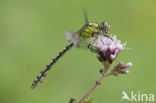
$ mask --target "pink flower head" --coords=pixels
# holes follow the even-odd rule
[[[116,36],[111,37],[107,37],[102,35],[99,35],[96,40],[94,39],[91,43],[97,50],[99,55],[101,56],[98,56],[98,59],[101,61],[105,61],[107,60],[111,63],[116,59],[120,51],[124,50],[126,43],[122,44],[121,41],[116,38]]]
[[[117,76],[119,74],[128,74],[130,72],[128,70],[124,70],[127,68],[132,66],[132,63],[130,62],[124,65],[123,62],[121,62],[113,68],[112,73]]]

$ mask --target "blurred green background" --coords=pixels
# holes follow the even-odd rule
[[[123,51],[115,62],[124,61],[124,63],[131,62],[133,63],[133,67],[129,68],[130,74],[117,77],[112,76],[104,79],[101,86],[100,86],[86,99],[94,99],[93,103],[120,103],[123,89],[129,94],[131,91],[145,93],[151,93],[156,95],[156,69],[154,66],[156,59],[156,45],[155,47],[156,39],[156,0],[80,0],[15,0],[0,0],[0,84],[0,103],[67,103],[71,97],[72,98],[80,99],[91,87],[100,76],[98,72],[103,66],[96,58],[96,54],[92,53],[88,50],[74,48],[65,55],[57,64],[53,66],[53,70],[50,71],[42,84],[33,90],[30,87],[37,74],[42,70],[57,53],[65,47],[69,43],[65,40],[64,33],[67,31],[71,31],[78,30],[84,23],[84,19],[83,8],[87,10],[89,21],[100,23],[102,21],[106,21],[111,25],[111,29],[109,33],[117,35],[119,40],[128,41],[127,47],[132,49]]]

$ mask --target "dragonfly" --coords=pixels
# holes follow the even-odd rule
[[[70,43],[60,52],[58,54],[48,65],[46,65],[45,69],[42,71],[40,73],[33,82],[31,86],[32,89],[39,85],[43,80],[46,76],[48,72],[57,61],[68,51],[74,46],[78,47],[78,48],[82,47],[80,46],[83,40],[84,41],[85,41],[90,38],[95,38],[99,35],[104,35],[106,37],[110,37],[106,34],[108,34],[108,31],[110,27],[110,25],[106,22],[105,21],[100,24],[92,22],[89,22],[88,19],[86,11],[85,13],[84,11],[85,23],[78,31],[70,32],[66,32],[65,35],[67,39]],[[92,45],[86,42],[87,46],[87,48],[89,48],[91,52],[96,52],[95,48],[92,47]]]

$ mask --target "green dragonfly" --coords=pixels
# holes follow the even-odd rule
[[[110,37],[107,34],[108,30],[110,26],[107,22],[103,22],[100,24],[99,24],[92,22],[88,22],[88,19],[86,11],[84,14],[85,14],[85,19],[86,23],[84,25],[80,30],[73,32],[66,32],[66,35],[65,33],[67,40],[71,41],[70,42],[69,45],[66,46],[65,49],[64,49],[60,52],[58,54],[47,66],[46,64],[46,68],[42,71],[40,73],[36,78],[33,83],[31,87],[32,89],[34,88],[41,83],[47,74],[47,73],[56,62],[68,51],[74,46],[81,47],[81,45],[82,41],[86,40],[90,38],[95,38],[99,35],[103,35],[107,37]],[[90,44],[86,42],[87,46],[92,52],[96,52],[96,51]]]

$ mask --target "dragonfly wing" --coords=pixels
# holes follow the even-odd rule
[[[96,40],[96,37],[86,38],[84,38],[80,37],[80,33],[82,33],[80,31],[77,31],[73,32],[67,32],[66,31],[65,36],[68,41],[75,43],[73,44],[79,48],[86,48],[84,49],[88,48],[88,45],[92,43],[92,42]]]
[[[87,49],[89,44],[89,39],[85,38],[80,38],[80,48],[83,49]]]
[[[80,37],[80,32],[78,31],[74,32],[66,32],[66,34],[65,35],[67,40],[74,43],[74,45],[78,47],[79,48],[85,48],[86,49],[89,43],[89,41],[88,43],[89,39]]]
[[[67,32],[66,31],[65,36],[68,41],[73,42],[75,46],[80,47],[80,31],[76,31],[74,32]]]

